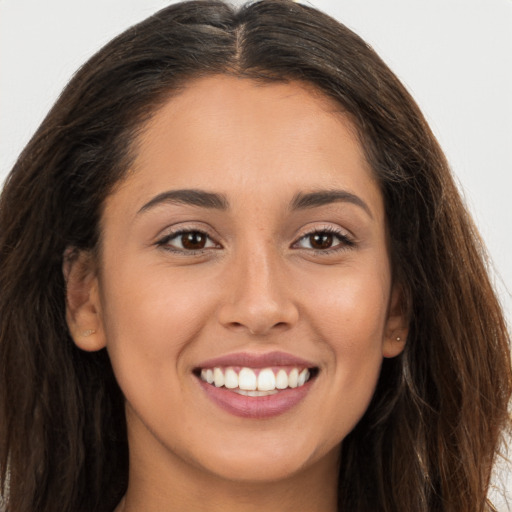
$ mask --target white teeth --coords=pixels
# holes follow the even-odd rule
[[[288,376],[288,386],[291,388],[296,388],[298,385],[298,369],[294,368],[294,370],[293,368]]]
[[[275,390],[276,386],[276,378],[273,371],[269,367],[268,369],[264,369],[259,372],[257,383],[257,389],[261,391],[266,391]]]
[[[257,389],[261,389],[257,384],[257,380],[256,375],[252,369],[243,367],[240,371],[238,375],[238,385],[239,389],[244,390],[253,391]]]
[[[272,395],[278,393],[278,391],[274,389],[274,390],[265,391],[255,390],[244,390],[238,389],[233,391],[241,395],[253,397],[257,397],[264,396]]]
[[[298,380],[298,386],[301,386],[305,384],[309,377],[309,373],[308,369],[304,369],[299,375]]]
[[[232,367],[224,368],[216,367],[201,370],[200,375],[201,380],[217,387],[225,387],[238,393],[248,396],[263,396],[276,393],[287,388],[295,388],[304,385],[310,378],[310,371],[306,368],[299,372],[299,368],[292,368],[288,375],[285,369],[279,369],[276,374],[271,368],[260,369],[258,375],[253,369],[245,367],[240,369],[238,373]]]
[[[214,377],[213,370],[209,369],[205,369],[201,370],[201,379],[206,382],[210,384],[212,384],[214,381]]]
[[[214,368],[213,373],[214,383],[215,387],[222,387],[224,384],[224,374],[220,368]]]
[[[281,369],[282,370],[279,370],[276,376],[276,386],[274,386],[278,389],[286,389],[288,386],[288,376],[285,370]]]
[[[226,388],[231,389],[238,388],[239,384],[239,379],[237,374],[233,369],[229,368],[225,371],[224,382],[224,384]]]

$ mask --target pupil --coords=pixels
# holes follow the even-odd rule
[[[202,233],[196,232],[191,232],[183,234],[181,239],[183,247],[187,249],[201,249],[205,247],[206,237]]]
[[[326,249],[331,247],[333,242],[333,235],[328,233],[317,233],[311,236],[311,245],[316,249]]]

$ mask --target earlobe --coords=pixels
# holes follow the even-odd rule
[[[388,358],[392,358],[397,356],[404,350],[406,343],[406,334],[400,335],[392,335],[386,338],[383,342],[383,357]]]
[[[401,287],[395,285],[392,291],[385,332],[382,347],[383,357],[390,358],[398,356],[404,349],[406,344],[409,328],[408,315],[404,306],[404,297]]]
[[[99,293],[99,286],[94,257],[90,252],[70,248],[65,251],[63,263],[63,270],[66,286],[66,319],[70,333],[76,345],[83,350],[90,351],[96,351],[105,347],[106,342],[101,315],[101,305]]]

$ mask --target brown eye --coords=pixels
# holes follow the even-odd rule
[[[207,236],[204,233],[192,231],[192,232],[183,233],[181,236],[181,244],[183,248],[190,250],[199,250],[205,248],[207,240]]]
[[[353,246],[354,243],[348,236],[341,232],[328,230],[318,230],[305,235],[298,240],[294,245],[294,247],[319,251],[323,251],[327,253],[340,249],[345,249]]]
[[[333,244],[334,239],[334,235],[331,233],[315,233],[309,236],[310,246],[314,249],[320,250],[325,249],[331,248]]]
[[[198,251],[215,248],[219,248],[219,245],[214,242],[207,234],[201,231],[193,230],[183,230],[167,236],[158,242],[158,245],[175,252],[189,252]]]

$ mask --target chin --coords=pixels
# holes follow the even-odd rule
[[[203,453],[199,463],[209,471],[222,479],[244,483],[267,483],[285,480],[302,472],[306,472],[312,468],[321,460],[331,457],[336,461],[339,453],[339,445],[327,453],[322,453],[305,444],[293,443],[263,443],[251,442],[244,447],[234,446],[226,447],[215,453]]]

